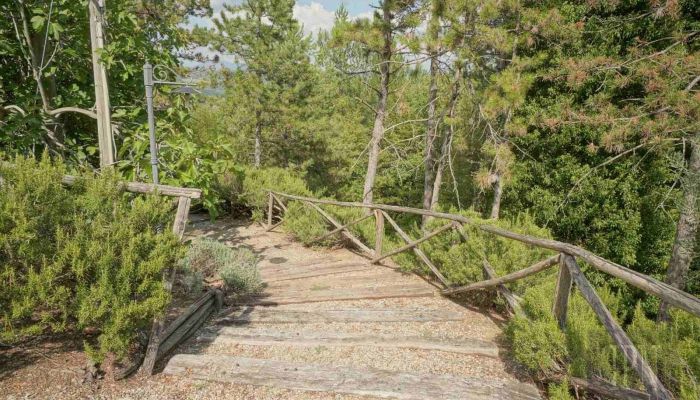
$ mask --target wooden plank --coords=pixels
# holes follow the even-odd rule
[[[560,267],[555,290],[555,297],[553,305],[552,312],[561,330],[565,329],[566,325],[568,305],[570,295],[572,286],[572,278],[569,270],[564,263],[565,254],[560,255]]]
[[[326,204],[344,207],[353,207],[375,209],[386,211],[401,212],[419,215],[426,215],[472,225],[485,232],[542,248],[570,254],[579,257],[597,269],[620,279],[631,285],[656,296],[674,306],[700,317],[700,299],[675,287],[605,259],[589,251],[574,245],[550,239],[545,239],[517,233],[491,225],[478,223],[466,217],[459,215],[414,208],[371,203],[367,204],[356,202],[343,202],[321,199],[316,199],[275,192],[280,197],[310,202],[317,204]]]
[[[306,290],[318,290],[318,287],[341,287],[376,286],[382,283],[390,282],[394,284],[403,282],[408,283],[415,283],[420,281],[415,275],[403,274],[399,272],[390,270],[380,271],[376,271],[366,268],[355,270],[350,270],[346,272],[326,274],[314,277],[305,277],[304,279],[267,281],[266,291],[275,294],[289,290],[298,292]]]
[[[266,306],[273,305],[291,304],[317,302],[371,299],[399,298],[406,297],[429,297],[434,296],[434,291],[429,285],[423,284],[415,285],[401,285],[372,288],[334,290],[321,290],[308,293],[305,295],[300,294],[293,296],[279,296],[275,295],[267,297],[254,297],[246,300],[242,300],[237,304],[246,305],[262,305]]]
[[[533,400],[541,398],[537,389],[532,385],[511,381],[501,381],[493,379],[486,381],[473,378],[423,373],[406,373],[373,369],[357,369],[339,365],[321,365],[257,359],[220,355],[189,355],[181,354],[173,357],[164,370],[164,374],[214,381],[246,385],[265,386],[285,389],[335,393],[405,400],[432,400],[436,399],[453,400],[503,400],[507,399],[520,400]]]
[[[347,262],[343,258],[331,257],[326,257],[320,258],[307,258],[303,261],[291,263],[286,261],[281,263],[274,263],[270,262],[273,257],[270,259],[263,259],[259,265],[260,270],[269,270],[290,271],[302,268],[303,267],[308,267],[316,265],[320,266],[323,265],[330,265]]]
[[[199,199],[202,193],[200,189],[186,188],[164,185],[156,185],[148,183],[134,182],[120,182],[120,187],[129,192],[147,194],[156,193],[156,192],[162,195],[174,197],[187,197],[193,199]],[[62,183],[67,186],[73,186],[78,179],[76,176],[66,175],[62,178]]]
[[[211,341],[215,344],[236,344],[256,346],[272,346],[276,345],[300,347],[315,347],[320,346],[343,347],[354,347],[358,346],[391,349],[412,349],[483,356],[495,358],[499,357],[499,349],[494,343],[472,339],[448,339],[433,337],[396,335],[388,336],[369,335],[362,333],[344,333],[333,331],[322,332],[296,331],[281,331],[269,329],[248,329],[237,327],[223,327],[214,332],[201,334],[197,339],[205,341]]]
[[[416,247],[412,247],[412,249],[417,256],[421,259],[438,278],[445,287],[449,286],[447,279],[441,274],[435,265],[431,262],[427,256],[423,251]],[[386,212],[382,211],[385,219],[391,224],[394,229],[399,235],[406,243],[411,243],[411,239],[400,227]]]
[[[287,273],[274,273],[265,271],[261,271],[261,276],[266,283],[271,283],[283,281],[302,279],[353,272],[362,271],[368,271],[372,270],[365,264],[357,263],[349,263],[328,267],[315,269],[311,269],[299,271],[291,271]]]
[[[568,378],[570,386],[578,389],[582,389],[591,393],[601,396],[605,398],[625,400],[650,400],[651,398],[649,394],[636,390],[617,386],[601,379],[594,378],[589,380],[573,377]]]
[[[272,231],[274,229],[278,227],[284,223],[285,221],[285,219],[283,217],[282,219],[273,225],[268,226],[268,228],[266,228],[266,232]]]
[[[559,262],[559,255],[556,255],[539,262],[527,268],[493,279],[478,282],[464,286],[446,289],[442,291],[442,294],[448,295],[487,288],[515,281],[519,280],[549,268]]]
[[[667,390],[636,348],[624,331],[615,320],[590,283],[583,274],[575,260],[572,256],[567,254],[563,257],[565,265],[569,271],[573,280],[577,286],[582,295],[590,305],[600,321],[611,336],[613,340],[638,375],[652,399],[656,399],[669,400],[673,398],[672,394]]]
[[[372,215],[370,214],[350,222],[327,233],[312,240],[311,242],[319,242],[344,230],[345,230],[350,227],[371,217]]]
[[[383,255],[375,257],[371,262],[373,264],[378,262],[383,259],[400,253],[407,250],[415,248],[419,244],[428,240],[449,229],[454,228],[453,223],[451,222],[442,227],[424,236],[419,239],[412,241],[407,244],[403,246],[393,250]]]
[[[382,253],[383,241],[385,231],[384,224],[384,219],[381,210],[372,210],[375,217],[375,257],[380,257]]]
[[[519,304],[520,299],[515,296],[504,284],[500,284],[496,286],[499,293],[505,300],[509,307],[509,310],[515,315],[522,315],[523,313],[522,309]],[[490,280],[497,279],[497,276],[494,270],[488,261],[484,257],[483,263],[483,267],[485,276]]]
[[[318,310],[314,311],[267,308],[257,308],[252,310],[246,309],[236,316],[227,317],[220,319],[225,323],[231,323],[244,325],[253,323],[276,324],[296,323],[301,324],[324,323],[382,322],[429,322],[462,321],[466,319],[465,315],[459,312],[439,309],[435,310],[425,309],[383,309],[379,310],[361,309]]]
[[[346,229],[341,231],[344,236],[351,241],[362,251],[367,254],[371,255],[372,251],[363,243],[353,235]],[[315,204],[308,202],[304,203],[307,204],[318,212],[327,220],[338,229],[342,226],[338,222],[327,213]]]

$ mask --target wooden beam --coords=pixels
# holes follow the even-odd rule
[[[504,299],[508,305],[510,310],[513,315],[522,315],[523,313],[522,309],[520,306],[520,299],[515,295],[503,284],[496,285],[498,292]],[[486,258],[483,258],[483,265],[484,273],[488,280],[493,280],[498,278],[494,270]]]
[[[272,231],[272,230],[281,225],[285,222],[285,219],[282,218],[282,219],[273,225],[271,225],[266,228],[266,232]]]
[[[371,256],[372,252],[368,247],[346,229],[341,231],[344,236],[350,240],[361,250],[367,254]],[[315,204],[308,202],[304,203],[316,210],[318,212],[327,220],[333,225],[337,228],[343,227],[333,218],[323,210]]]
[[[449,229],[453,229],[454,225],[451,221],[449,223],[438,229],[428,234],[417,240],[411,241],[407,244],[403,246],[393,250],[383,255],[378,256],[373,259],[370,263],[376,263],[383,259],[400,253],[407,250],[415,248],[419,244],[428,240]]]
[[[564,256],[564,263],[582,295],[590,305],[600,321],[611,336],[613,340],[640,378],[646,389],[653,399],[669,400],[673,399],[672,394],[667,390],[636,348],[624,331],[618,324],[610,312],[595,291],[593,287],[583,274],[575,260],[572,256],[568,254]]]
[[[333,229],[333,230],[314,239],[310,242],[318,242],[347,229],[347,228],[365,220],[371,217],[372,215],[370,214],[350,222],[340,227]]]
[[[566,266],[564,260],[569,255],[561,254],[560,259],[560,267],[555,290],[555,297],[553,305],[552,312],[561,330],[565,329],[567,316],[568,304],[572,286],[572,278],[568,268]]]
[[[100,58],[104,47],[104,16],[105,0],[88,0],[90,36],[95,96],[95,106],[97,119],[98,141],[100,156],[100,168],[106,168],[114,166],[115,151],[113,145],[113,136],[111,122],[109,92],[109,88],[106,68],[103,62]]]
[[[589,251],[574,245],[550,239],[545,239],[513,232],[491,225],[478,223],[466,217],[459,215],[414,208],[380,204],[366,204],[354,202],[343,202],[321,199],[316,199],[275,192],[275,194],[281,197],[320,204],[326,204],[344,207],[354,207],[376,209],[384,211],[402,212],[420,215],[426,215],[472,225],[483,231],[538,247],[566,253],[580,258],[595,268],[619,279],[646,292],[654,295],[674,306],[682,309],[700,318],[700,299],[675,287],[605,259]]]
[[[200,199],[202,191],[200,189],[186,188],[164,185],[156,185],[148,183],[134,182],[119,182],[120,187],[129,192],[145,194],[156,193],[156,192],[162,195],[174,197],[187,197],[193,199]],[[73,186],[79,178],[75,176],[67,175],[62,178],[62,183],[67,186]]]
[[[559,255],[555,255],[555,256],[548,258],[529,267],[498,278],[482,281],[459,287],[451,288],[443,290],[441,294],[448,295],[487,288],[519,280],[547,269],[559,263]]]
[[[415,254],[425,263],[441,282],[445,287],[449,286],[447,279],[442,275],[435,265],[431,262],[427,256],[423,251],[416,247],[412,247]],[[384,217],[390,224],[403,240],[407,243],[412,243],[411,239],[390,216],[386,212],[382,211]]]
[[[277,202],[284,212],[287,212],[287,208],[283,202],[276,196],[275,195],[274,193],[270,192],[270,193],[274,198]]]
[[[601,379],[593,379],[589,380],[573,377],[568,377],[569,385],[575,388],[581,389],[607,398],[623,400],[650,400],[651,398],[649,394],[636,390],[617,386]]]
[[[375,257],[380,257],[382,253],[383,241],[385,231],[384,224],[384,219],[381,210],[374,209],[373,213],[375,217]]]

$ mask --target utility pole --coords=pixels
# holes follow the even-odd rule
[[[100,156],[100,168],[111,167],[115,161],[111,121],[110,106],[108,84],[106,68],[100,60],[100,53],[104,47],[104,20],[105,0],[90,0],[88,5],[92,54],[92,58],[95,93],[95,104],[97,117],[98,137]]]

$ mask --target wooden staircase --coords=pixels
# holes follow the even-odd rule
[[[261,397],[289,399],[323,398],[458,399],[540,399],[540,393],[508,358],[506,350],[500,346],[500,319],[496,315],[464,308],[436,294],[436,288],[420,278],[386,267],[368,264],[367,260],[344,249],[316,251],[291,242],[284,234],[264,231],[260,226],[235,226],[236,233],[229,242],[235,246],[249,246],[262,256],[261,273],[268,286],[260,296],[242,301],[207,327],[170,359],[163,374],[198,380],[222,382],[232,386],[227,398],[236,398],[236,385],[263,387]],[[192,235],[206,235],[208,230],[217,228],[201,225]]]

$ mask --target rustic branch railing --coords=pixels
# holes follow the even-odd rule
[[[574,283],[615,343],[639,377],[650,399],[673,399],[672,395],[664,386],[621,327],[617,323],[575,261],[577,257],[596,269],[619,279],[700,318],[700,300],[692,295],[658,280],[612,262],[578,246],[550,239],[545,239],[517,233],[486,224],[478,223],[464,216],[414,208],[380,204],[368,204],[317,199],[270,191],[268,209],[268,231],[283,223],[284,219],[273,225],[272,216],[275,203],[287,211],[282,199],[300,201],[315,210],[334,226],[334,230],[318,238],[321,239],[340,233],[352,242],[374,263],[405,251],[413,251],[445,287],[440,293],[448,296],[479,289],[496,288],[506,300],[513,313],[522,313],[517,298],[504,285],[533,275],[559,264],[559,271],[552,311],[561,329],[565,329],[569,297]],[[464,240],[469,240],[463,230],[464,225],[472,226],[484,232],[544,249],[555,250],[558,254],[524,269],[498,278],[485,257],[483,267],[486,280],[458,287],[451,287],[446,279],[418,246],[422,243],[444,232],[456,229]],[[418,239],[411,239],[386,212],[406,213],[450,220],[448,224]],[[369,209],[373,211],[364,217],[343,225],[318,206],[327,205]],[[350,232],[349,227],[365,220],[375,216],[375,247],[374,252]],[[385,219],[407,244],[387,253],[382,253]],[[587,386],[590,390],[618,395],[622,398],[630,398],[626,394],[634,392],[636,397],[639,393],[630,389],[620,388],[607,384],[603,386],[576,378],[577,386]]]

